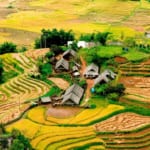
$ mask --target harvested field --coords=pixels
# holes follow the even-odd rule
[[[47,116],[51,116],[57,118],[65,118],[72,117],[78,114],[82,109],[78,107],[74,107],[60,106],[55,107],[49,106],[48,105],[48,109],[46,114]]]
[[[112,117],[111,118],[101,122],[101,123],[96,124],[95,127],[96,131],[101,132],[114,132],[125,131],[129,131],[134,130],[143,126],[150,124],[150,117],[144,116],[139,115],[134,113],[121,113],[123,114],[119,114]]]
[[[7,37],[7,42],[8,40],[13,42],[20,46],[24,46],[31,47],[33,46],[31,45],[38,36],[39,38],[39,34],[37,33],[23,30],[15,29],[10,28],[0,27],[0,35],[3,35],[6,39]],[[5,33],[5,35],[2,34]]]
[[[34,59],[36,59],[43,56],[48,52],[49,52],[49,48],[41,48],[43,49],[30,50],[26,51],[25,54],[27,57]]]
[[[63,79],[61,78],[56,78],[52,77],[54,78],[47,78],[50,80],[54,83],[61,89],[65,90],[69,87],[69,83]]]
[[[126,93],[126,97],[131,98],[129,99],[137,100],[145,102],[149,102],[150,103],[150,78],[146,77],[121,77],[119,81],[120,82],[124,84],[126,88],[125,93]]]

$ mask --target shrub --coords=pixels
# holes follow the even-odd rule
[[[86,88],[87,85],[86,80],[83,79],[79,81],[79,85],[84,88]]]
[[[107,95],[108,99],[113,100],[118,100],[119,98],[119,94],[117,93],[111,93]]]
[[[39,65],[39,71],[42,75],[47,76],[51,75],[52,73],[52,65],[49,63],[44,63],[43,65],[43,63]]]
[[[16,52],[17,50],[16,46],[17,47],[15,44],[14,44],[10,42],[4,42],[4,43],[0,45],[0,54],[8,53],[12,52]]]

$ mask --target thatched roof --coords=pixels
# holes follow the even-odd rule
[[[84,89],[77,84],[73,84],[72,86],[68,88],[63,96],[62,104],[66,103],[69,99],[70,100],[75,104],[79,104],[81,98],[82,98],[84,91]]]
[[[77,54],[74,50],[70,49],[68,50],[63,53],[63,57],[64,57],[69,54],[70,55],[74,56],[75,58]]]
[[[79,70],[77,66],[73,66],[72,68],[73,72],[79,71]]]
[[[56,69],[60,69],[58,68],[62,67],[66,70],[69,70],[69,64],[67,60],[66,62],[66,60],[62,58],[58,61],[57,62],[55,68]]]
[[[102,82],[105,82],[106,83],[110,81],[110,79],[115,79],[116,75],[114,72],[108,69],[103,72],[95,79],[94,84],[94,85],[98,84]]]
[[[98,74],[99,70],[99,67],[93,63],[92,64],[88,66],[84,72],[84,76],[88,77],[89,76],[94,76],[92,77],[97,76],[98,76],[99,72]]]
[[[41,103],[50,103],[51,102],[51,98],[49,97],[41,97],[40,99]]]

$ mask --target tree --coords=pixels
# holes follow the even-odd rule
[[[19,130],[15,129],[13,129],[11,134],[12,134],[13,139],[14,139],[12,144],[10,148],[10,150],[32,150],[32,147],[29,141],[29,139],[24,136]]]
[[[1,123],[0,126],[0,134],[5,134],[6,132],[4,125]]]
[[[106,42],[109,34],[112,34],[109,32],[101,32],[103,33],[99,32],[97,33],[96,33],[95,37],[96,41],[100,42],[102,45],[106,45]]]
[[[22,145],[24,144],[19,141],[21,140],[16,139],[14,140],[13,141],[13,142],[10,148],[10,150],[23,150],[28,149],[24,147],[26,146]]]
[[[0,54],[8,53],[12,52],[16,52],[17,51],[17,47],[14,43],[8,42],[4,42],[4,43],[0,45]]]
[[[46,76],[50,76],[48,75],[52,74],[52,67],[50,63],[44,63],[43,65],[43,63],[39,65],[39,71],[42,75]]]
[[[0,59],[0,83],[4,82],[3,81],[2,75],[4,70],[3,71],[3,66],[2,59]]]
[[[48,48],[52,46],[53,45],[64,46],[62,45],[67,44],[67,41],[73,41],[74,39],[74,32],[73,34],[72,30],[66,31],[62,30],[64,29],[58,30],[55,28],[51,30],[42,29],[41,33],[42,31],[42,33],[40,38],[38,39],[36,39],[35,44],[35,48]]]

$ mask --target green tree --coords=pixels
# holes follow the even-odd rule
[[[17,47],[14,43],[10,42],[4,42],[4,43],[0,45],[0,54],[8,53],[12,52],[16,52],[17,51]]]
[[[19,142],[21,141],[17,139],[14,139],[12,144],[9,150],[25,150],[26,149],[27,150],[27,148],[25,148],[23,143]]]
[[[4,82],[3,81],[3,71],[4,73],[3,66],[2,59],[0,59],[0,83]]]
[[[97,34],[96,32],[95,39],[95,40],[99,42],[103,45],[106,45],[107,39],[109,34],[112,34],[109,32],[101,32],[103,33],[99,32]]]
[[[62,30],[64,29],[58,30],[55,28],[51,30],[42,29],[41,33],[42,31],[42,33],[40,38],[38,39],[36,39],[35,44],[35,48],[48,48],[52,46],[53,45],[63,46],[63,45],[67,44],[67,41],[73,41],[74,39],[74,32],[73,34],[72,30],[66,31]]]
[[[39,71],[42,75],[47,76],[51,75],[52,73],[52,65],[49,63],[43,63],[45,64],[40,64],[39,67]]]

